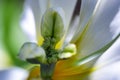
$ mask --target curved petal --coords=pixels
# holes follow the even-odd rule
[[[39,80],[43,80],[41,79],[40,70],[40,66],[34,66],[30,71],[29,75],[27,80],[30,80],[34,79]]]
[[[119,54],[120,48],[120,36],[115,43],[114,42],[113,46],[110,47],[104,54],[105,55],[102,55],[98,61],[96,63],[94,67],[95,69],[96,67],[96,71],[93,72],[90,77],[91,79],[92,80],[115,80],[115,79],[119,80],[120,79],[119,74],[120,74],[119,71],[120,73],[119,69],[120,65],[120,60],[119,62],[120,58]]]
[[[63,46],[66,46],[72,39],[74,37],[76,32],[78,28],[79,22],[79,16],[76,16],[72,23],[71,24],[66,35],[65,40]]]
[[[89,80],[88,75],[88,73],[84,73],[82,74],[73,75],[65,76],[55,76],[54,75],[53,80]]]
[[[73,42],[74,41],[80,36],[75,36],[79,34],[80,35],[84,29],[84,28],[87,24],[89,20],[90,20],[92,15],[94,14],[92,13],[96,11],[95,10],[98,6],[98,5],[100,2],[100,0],[82,0],[81,3],[82,1],[81,6],[79,19],[79,23],[75,31],[77,32],[74,34]]]
[[[21,48],[19,53],[19,55],[18,55],[20,59],[28,61],[28,62],[31,62],[31,60],[30,59],[37,59],[38,60],[32,61],[32,63],[39,63],[42,62],[43,63],[46,62],[46,55],[44,49],[42,47],[38,46],[36,43],[26,42],[26,43],[24,43],[24,45]],[[38,59],[37,59],[38,58]]]
[[[106,66],[108,66],[114,63],[115,62],[120,60],[120,54],[119,56],[120,46],[120,36],[115,43],[114,42],[113,46],[110,47],[100,58],[97,62],[96,61],[95,67],[102,68]]]
[[[14,67],[16,68],[5,69],[7,70],[1,70],[0,73],[0,79],[3,80],[9,80],[7,79],[12,80],[26,80],[28,76],[28,72],[20,68]]]
[[[120,66],[120,61],[119,61],[117,62],[116,62],[108,66],[102,68],[98,70],[91,74],[90,78],[92,78],[89,80],[120,80],[120,75],[119,77],[120,73],[120,68],[119,70]]]
[[[49,0],[37,0],[35,1],[31,0],[27,0],[27,3],[30,5],[33,12],[33,13],[35,20],[36,29],[37,41],[39,45],[41,45],[43,41],[43,38],[42,38],[40,30],[42,30],[40,28],[41,24],[41,20],[42,16],[46,10],[47,9],[48,1]]]
[[[42,1],[42,4],[39,0],[35,1],[31,0],[26,0],[25,2],[25,6],[26,8],[26,6],[30,8],[28,9],[26,9],[25,7],[24,14],[25,14],[27,15],[23,16],[22,23],[26,23],[27,24],[22,26],[26,29],[24,29],[26,33],[31,35],[32,37],[31,33],[34,33],[36,35],[34,36],[36,37],[32,38],[33,40],[35,38],[35,40],[39,43],[37,44],[41,44],[43,40],[42,36],[41,38],[40,28],[40,24],[42,15],[45,11],[47,8],[44,6],[47,6],[47,0]],[[29,28],[30,31],[28,31]],[[31,15],[28,15],[29,14]]]
[[[120,34],[120,31],[118,31],[116,36],[114,36],[114,34],[111,30],[111,22],[116,21],[115,16],[119,14],[120,1],[116,0],[109,0],[109,4],[108,5],[108,0],[100,0],[99,5],[98,5],[96,9],[95,7],[95,12],[93,12],[93,14],[91,18],[87,24],[84,28],[83,32],[82,33],[78,39],[74,42],[78,47],[78,53],[80,53],[79,59],[80,58],[84,57],[88,55],[89,55],[89,54],[94,52],[98,50],[107,44],[112,40],[119,34]],[[120,28],[119,25],[120,25],[118,22],[117,27],[118,28]],[[112,28],[117,28],[113,26],[112,26]]]
[[[31,6],[25,5],[24,11],[22,17],[21,21],[20,22],[21,27],[25,33],[26,33],[28,38],[29,38],[30,41],[34,42],[38,41],[36,40],[36,36],[35,23],[33,13],[30,7]]]

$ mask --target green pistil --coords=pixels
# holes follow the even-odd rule
[[[43,79],[44,80],[52,80],[52,77],[57,60],[58,62],[58,58],[59,50],[58,52],[55,48],[55,41],[54,43],[53,39],[49,38],[46,38],[42,46],[44,49],[46,54],[47,64],[41,64],[41,75]]]
[[[41,75],[43,80],[52,80],[52,76],[54,71],[55,65],[57,63],[52,63],[50,64],[41,64]]]
[[[50,9],[48,9],[45,13],[42,18],[41,27],[41,35],[44,39],[44,41],[42,45],[43,46],[38,46],[36,43],[28,42],[23,45],[20,50],[19,55],[20,58],[34,64],[40,64],[41,76],[43,80],[52,80],[52,76],[54,72],[55,66],[58,60],[70,58],[72,56],[76,54],[76,46],[73,44],[69,44],[64,47],[64,48],[57,50],[55,48],[56,44],[62,39],[65,34],[66,29],[65,31],[65,25],[63,21],[64,17],[62,13],[62,9],[60,8],[55,8],[57,9],[52,8]]]

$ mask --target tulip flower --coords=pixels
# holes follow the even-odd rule
[[[95,64],[95,63],[104,52],[108,50],[119,37],[120,35],[120,28],[118,24],[116,23],[118,19],[120,3],[120,1],[116,0],[81,0],[81,7],[78,0],[39,0],[35,1],[31,0],[26,0],[25,2],[25,6],[22,19],[21,22],[21,27],[28,37],[28,41],[24,43],[20,50],[19,55],[19,56],[22,60],[27,61],[33,64],[40,64],[40,66],[33,67],[30,71],[30,75],[28,80],[38,79],[39,80],[43,79],[44,80],[89,80],[88,75],[100,68],[92,66]],[[78,9],[80,8],[80,12],[79,13],[75,13],[76,8],[76,4]],[[100,66],[104,64],[102,64],[99,64]]]

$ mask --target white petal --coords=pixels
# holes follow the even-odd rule
[[[76,32],[78,28],[79,22],[79,16],[76,16],[74,20],[69,28],[67,33],[66,36],[63,46],[65,46],[72,40],[75,35]]]
[[[32,30],[33,29],[34,30],[35,29],[36,39],[39,43],[41,38],[41,33],[40,33],[40,24],[41,24],[41,18],[46,9],[48,8],[46,6],[47,6],[47,0],[42,0],[42,3],[41,3],[41,0],[39,1],[39,0],[36,1],[33,1],[33,0],[27,0],[25,1],[25,7],[26,5],[29,6],[30,9],[32,13],[32,16],[34,16],[34,20],[31,18],[31,19],[26,19],[30,21],[29,24],[34,23],[34,29],[32,27],[33,27],[33,25],[31,25],[32,27],[29,27]],[[34,21],[34,22],[31,22]],[[25,22],[25,23],[27,23]],[[28,28],[28,27],[27,27]]]
[[[119,56],[120,46],[120,36],[115,43],[114,42],[113,46],[110,47],[104,54],[105,55],[102,55],[95,65],[97,67],[101,67],[108,66],[114,63],[115,62],[120,60],[120,54]]]
[[[7,70],[1,70],[0,73],[0,79],[3,80],[26,80],[28,76],[28,72],[20,68],[14,67],[16,68],[5,69]]]
[[[21,27],[23,30],[27,35],[30,41],[36,42],[36,36],[35,23],[33,14],[31,8],[27,5],[25,5],[25,8],[23,13],[22,18],[20,23]]]
[[[41,19],[43,15],[47,8],[47,1],[49,0],[35,0],[37,1],[32,0],[28,0],[28,2],[32,9],[34,15],[36,27],[36,31],[38,43],[40,41],[41,37],[41,31],[40,33],[41,27],[40,29],[41,23]]]
[[[51,7],[59,7],[63,8],[64,12],[65,10],[66,23],[66,27],[68,27],[70,23],[70,19],[71,20],[74,8],[77,1],[78,0],[68,0],[70,1],[64,0],[51,0]]]
[[[24,44],[21,48],[19,54],[20,59],[24,60],[29,59],[40,57],[40,59],[44,60],[46,56],[45,53],[44,49],[41,47],[40,47],[35,43],[28,42]]]
[[[120,80],[120,76],[119,78],[120,72],[119,68],[120,66],[120,60],[119,62],[120,58],[119,52],[120,50],[120,36],[116,42],[115,42],[113,46],[108,49],[104,54],[105,55],[102,55],[95,65],[94,68],[95,66],[98,70],[92,73],[91,76],[91,80],[117,80],[115,79]]]
[[[116,62],[115,63],[108,66],[102,68],[98,70],[91,74],[91,79],[89,80],[120,80],[120,68],[119,70],[120,66],[120,61]]]
[[[113,38],[118,34],[120,33],[120,25],[119,27],[120,23],[120,7],[119,10],[115,17],[114,18],[110,25],[111,31],[114,35]]]
[[[115,19],[115,16],[119,14],[120,1],[116,0],[109,0],[109,4],[108,5],[108,0],[101,0],[99,3],[99,5],[96,10],[94,14],[93,12],[93,15],[91,16],[93,16],[89,22],[88,24],[87,22],[87,26],[83,27],[86,29],[82,32],[82,35],[78,38],[77,42],[76,40],[75,42],[78,47],[78,51],[81,55],[78,57],[83,57],[98,50],[107,44],[112,40],[114,39],[113,37],[114,35],[112,31],[111,33],[111,21],[112,23]],[[120,26],[119,25],[119,24],[117,24],[117,28]],[[114,27],[115,29],[116,27],[112,26],[112,28]],[[120,33],[120,32],[117,32],[117,34]]]
[[[77,40],[75,39],[79,37],[80,36],[76,36],[76,35],[81,34],[84,28],[87,24],[89,20],[90,20],[92,15],[93,15],[93,12],[95,12],[95,8],[97,8],[99,3],[100,3],[100,0],[82,0],[81,3],[82,1],[81,5],[80,14],[79,18],[80,16],[79,22],[79,26],[77,26],[77,29],[75,29],[76,34],[74,34],[74,36],[73,40]]]

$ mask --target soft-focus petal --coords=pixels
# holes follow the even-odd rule
[[[75,31],[76,33],[74,35],[73,41],[77,39],[79,36],[74,36],[76,35],[80,35],[84,29],[84,28],[87,24],[88,22],[91,18],[93,14],[94,11],[95,13],[95,8],[97,8],[99,3],[100,3],[100,0],[82,0],[81,3],[82,1],[81,5],[80,14],[79,18],[80,16],[79,21],[79,23],[77,27],[76,27],[74,31],[74,28],[71,32]]]
[[[120,53],[119,55],[120,51],[119,53],[120,49],[120,36],[115,43],[103,54],[97,62],[96,61],[95,67],[101,67],[108,66],[114,63],[115,62],[120,60]]]
[[[79,17],[81,4],[81,0],[77,0],[77,2],[74,10],[70,24],[66,35],[67,35],[64,42],[64,45],[68,44],[72,39],[73,38],[75,34],[78,29],[79,21],[80,20]]]
[[[66,65],[65,64],[67,64],[68,65],[73,62],[71,61],[70,63],[67,63],[67,62],[64,63],[64,62],[63,63],[61,62],[57,64],[56,68],[55,68],[55,71],[53,77],[56,77],[57,78],[57,77],[61,77],[66,79],[66,78],[69,78],[70,80],[72,80],[73,78],[76,78],[74,80],[81,80],[86,77],[90,73],[90,69],[89,69],[91,66],[90,64],[94,64],[92,63],[94,60],[91,60],[91,61],[87,62],[85,64],[84,63],[82,65],[79,66],[70,66],[70,67],[66,67]],[[71,76],[73,77],[72,79]],[[60,64],[61,66],[59,66]],[[65,78],[65,77],[67,77]],[[64,66],[65,66],[65,67]],[[66,67],[66,68],[65,67]],[[71,78],[71,79],[70,78]],[[59,79],[58,79],[59,80]],[[63,80],[64,80],[64,79]]]
[[[91,74],[91,80],[120,80],[120,76],[119,78],[120,73],[119,69],[120,65],[120,60],[119,62],[120,58],[119,52],[120,50],[120,36],[117,41],[113,44],[114,45],[110,47],[104,54],[105,55],[102,55],[95,65],[94,68],[97,70]]]
[[[23,30],[27,35],[29,39],[27,39],[33,42],[36,42],[37,41],[36,38],[36,34],[35,23],[33,13],[30,7],[31,6],[25,5],[25,7],[22,17],[20,24]]]
[[[63,46],[66,46],[69,42],[70,44],[70,42],[73,38],[75,35],[77,28],[78,30],[79,20],[79,16],[76,16],[74,20],[72,22],[68,30],[67,35],[65,38],[65,40]]]
[[[114,36],[112,37],[114,37],[120,33],[120,25],[119,27],[120,23],[120,7],[119,10],[117,14],[114,18],[110,25],[111,31],[113,34],[114,32]]]
[[[39,80],[43,80],[41,79],[40,70],[40,66],[34,66],[30,71],[29,75],[27,80],[34,80],[32,79]]]
[[[28,43],[24,43],[24,44],[21,48],[19,54],[19,58],[23,60],[35,59],[38,58],[37,61],[39,63],[38,61],[42,62],[46,62],[46,55],[44,49],[36,44],[37,43],[33,43],[27,42]]]
[[[43,41],[43,39],[41,35],[41,31],[40,33],[41,29],[40,30],[41,23],[41,19],[43,15],[47,8],[48,2],[47,1],[49,0],[35,0],[37,1],[31,0],[27,0],[26,3],[28,3],[30,5],[33,12],[33,13],[35,20],[35,21],[36,26],[35,24],[36,28],[37,41],[39,45],[41,45]],[[42,1],[42,2],[41,3],[41,1]]]
[[[98,50],[107,44],[112,40],[115,38],[114,34],[111,30],[111,25],[110,27],[111,22],[115,21],[117,19],[114,19],[116,15],[120,14],[119,13],[120,1],[116,0],[109,0],[109,4],[108,5],[108,0],[102,0],[99,2],[99,6],[98,4],[95,14],[92,15],[91,17],[92,17],[91,19],[84,28],[83,32],[82,33],[79,38],[75,41],[75,43],[78,47],[78,53],[80,53],[79,59],[80,58],[84,57],[88,55],[89,55],[89,54],[94,52]],[[117,24],[118,28],[120,28],[119,25],[120,24]],[[120,33],[120,32],[117,32],[117,36]],[[117,28],[113,26],[112,26],[112,28]]]
[[[24,22],[24,23],[28,22],[28,20],[30,21],[29,22],[28,24],[32,24],[29,26],[30,25],[26,25],[23,27],[27,27],[28,29],[28,27],[34,30],[30,32],[33,32],[35,30],[36,37],[35,35],[36,38],[35,38],[39,45],[42,43],[43,39],[41,36],[40,29],[41,20],[42,14],[43,14],[46,9],[45,4],[47,4],[46,1],[47,0],[45,0],[41,3],[40,2],[39,0],[35,1],[31,0],[26,0],[25,3],[25,7],[28,6],[29,6],[30,11],[31,9],[32,15],[30,16],[28,16],[32,19],[28,19],[23,18],[24,19],[25,19]],[[26,16],[31,13],[29,12]],[[35,16],[32,18],[31,17],[31,16]],[[44,4],[45,5],[42,5],[40,4]],[[27,12],[26,9],[25,12]],[[33,24],[30,23],[35,23]],[[28,32],[27,30],[25,31]],[[43,9],[44,11],[42,11]],[[24,15],[24,17],[25,17],[25,16]],[[33,29],[33,27],[34,27],[34,28]],[[28,33],[28,34],[29,34],[30,33]]]
[[[89,80],[88,75],[89,73],[87,71],[86,73],[74,75],[61,76],[55,76],[54,75],[53,80]]]
[[[11,69],[1,70],[0,73],[0,79],[3,80],[26,80],[28,76],[28,72],[20,68],[9,68]]]
[[[120,80],[120,68],[119,70],[120,66],[120,61],[116,62],[108,66],[102,68],[98,70],[91,74],[91,80]]]

